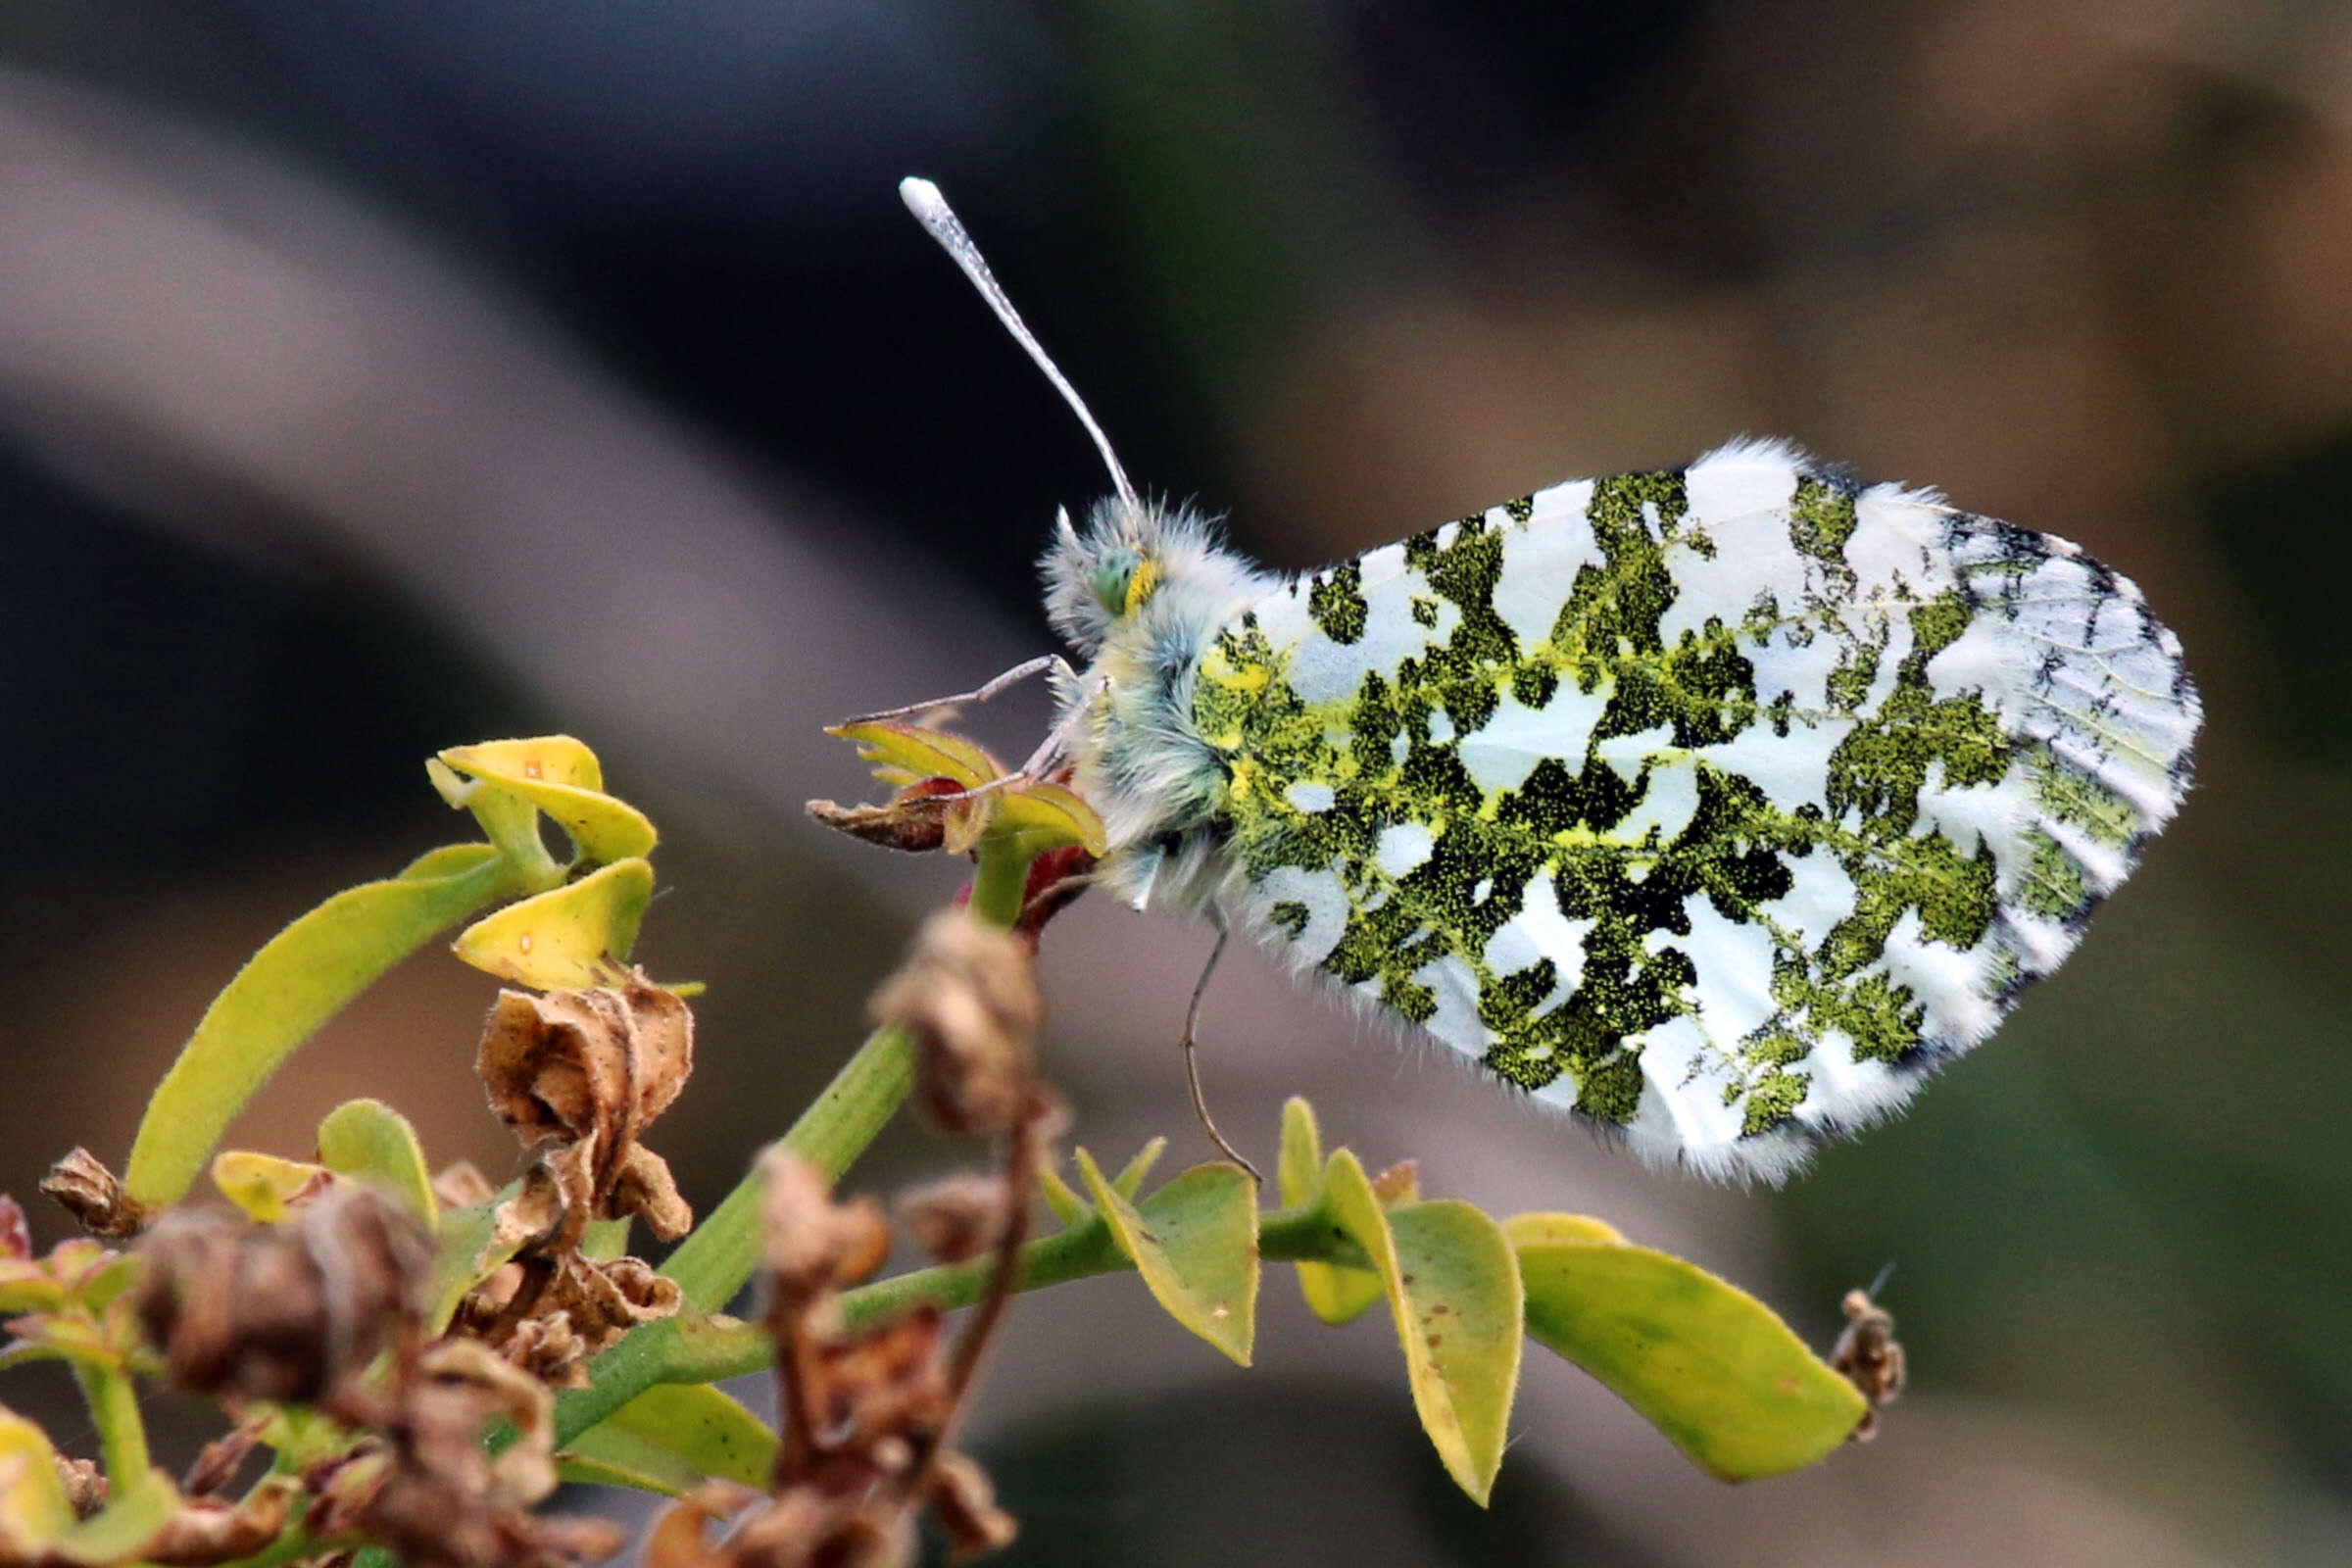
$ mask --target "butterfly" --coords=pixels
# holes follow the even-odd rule
[[[1784,1180],[1816,1144],[1888,1115],[1935,1070],[1988,1036],[2031,982],[2054,970],[2182,801],[2202,710],[2179,644],[2132,584],[2065,541],[1962,511],[1933,492],[1858,481],[1783,442],[1739,440],[1677,469],[1559,483],[1304,576],[1268,573],[1226,547],[1210,518],[1138,496],[1093,416],[1024,325],[935,186],[910,178],[901,192],[1075,410],[1102,453],[1116,490],[1076,526],[1064,513],[1041,564],[1048,612],[1078,661],[1037,660],[985,688],[1051,665],[1060,716],[1022,777],[1063,762],[1108,831],[1099,878],[1138,906],[1202,914],[1476,1063],[1499,1083],[1604,1131],[1649,1161],[1733,1180]]]

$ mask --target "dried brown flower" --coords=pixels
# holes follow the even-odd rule
[[[692,1216],[662,1158],[636,1141],[643,1130],[674,1102],[692,1067],[692,1016],[683,1000],[634,972],[624,986],[534,995],[504,991],[486,1024],[477,1063],[493,1108],[541,1158],[497,1215],[496,1246],[515,1251],[515,1260],[474,1290],[461,1308],[456,1327],[491,1344],[514,1364],[564,1388],[584,1385],[586,1360],[639,1324],[674,1314],[682,1300],[677,1287],[635,1258],[599,1259],[582,1256],[578,1246],[591,1220],[640,1216],[659,1238],[675,1239],[691,1227]],[[442,1177],[469,1194],[480,1177],[446,1171]]]
[[[903,1194],[893,1204],[900,1225],[929,1256],[941,1262],[959,1262],[995,1249],[1002,1241],[1009,1207],[1006,1186],[1002,1177],[959,1173]]]
[[[779,1144],[762,1157],[761,1218],[771,1288],[779,1298],[799,1309],[822,1294],[867,1277],[886,1261],[891,1240],[880,1206],[868,1198],[844,1205],[833,1200],[830,1182],[812,1163]]]
[[[610,1556],[625,1543],[625,1534],[610,1521],[536,1517],[527,1509],[554,1489],[552,1396],[546,1387],[476,1343],[447,1339],[404,1360],[396,1375],[390,1409],[380,1423],[389,1460],[351,1466],[349,1480],[328,1490],[311,1522],[313,1529],[353,1529],[396,1550],[406,1562],[435,1568],[549,1568]],[[481,1441],[490,1424],[503,1421],[514,1427],[516,1440],[494,1458]]]
[[[111,1489],[108,1480],[93,1460],[57,1453],[53,1455],[56,1470],[76,1519],[86,1519],[101,1510],[109,1500]]]
[[[171,1377],[194,1391],[236,1398],[326,1402],[354,1391],[357,1377],[379,1350],[417,1320],[418,1294],[432,1255],[429,1242],[405,1210],[355,1184],[331,1190],[287,1225],[267,1228],[219,1211],[175,1210],[163,1218],[141,1246],[147,1264],[134,1306],[149,1339],[163,1349]]]
[[[1007,1131],[1028,1112],[1037,1035],[1045,1014],[1027,945],[1014,935],[986,926],[959,910],[934,914],[921,929],[907,961],[878,991],[870,1007],[876,1024],[908,1029],[918,1044],[918,1064],[914,1102],[925,1118],[942,1131],[984,1134]]]
[[[431,1176],[431,1188],[438,1201],[445,1207],[464,1208],[486,1202],[495,1196],[495,1189],[471,1160],[458,1159]]]
[[[1017,1535],[1017,1522],[996,1502],[993,1485],[982,1468],[966,1455],[950,1449],[937,1455],[928,1495],[954,1553],[959,1557],[995,1551],[1010,1544]]]
[[[147,1209],[127,1197],[119,1179],[86,1149],[78,1147],[54,1164],[39,1186],[42,1192],[70,1210],[88,1233],[107,1239],[123,1239],[140,1233],[150,1218]]]
[[[236,1503],[208,1498],[185,1499],[160,1534],[139,1550],[139,1561],[169,1568],[209,1568],[254,1555],[277,1540],[304,1486],[299,1478],[292,1476],[268,1477]]]
[[[637,1142],[642,1131],[674,1102],[692,1069],[692,1015],[683,1000],[635,972],[623,987],[548,993],[502,992],[487,1022],[477,1064],[493,1108],[528,1149],[555,1146],[541,1160],[563,1205],[564,1246],[573,1245],[589,1220],[641,1214],[656,1236],[673,1241],[692,1226],[692,1213],[678,1194],[664,1161]]]
[[[262,1433],[270,1426],[270,1416],[263,1415],[246,1420],[229,1432],[208,1444],[191,1466],[181,1484],[182,1493],[190,1496],[204,1496],[219,1491],[231,1480],[258,1444]]]
[[[1908,1374],[1903,1347],[1893,1338],[1894,1319],[1863,1290],[1849,1291],[1840,1304],[1849,1321],[1833,1349],[1831,1364],[1860,1392],[1871,1404],[1850,1436],[1852,1441],[1871,1442],[1878,1433],[1878,1410],[1893,1402],[1900,1395]]]

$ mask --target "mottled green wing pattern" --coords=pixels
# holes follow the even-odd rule
[[[1212,823],[1236,866],[1242,916],[1258,937],[1548,1102],[1619,1131],[1645,1156],[1723,1175],[1779,1179],[1815,1140],[1886,1114],[1935,1066],[1988,1035],[2027,982],[2052,970],[2181,799],[2200,710],[2174,635],[2150,616],[2136,588],[2059,540],[1975,516],[1896,486],[1860,487],[1778,445],[1740,444],[1679,471],[1568,483],[1289,584],[1224,628],[1200,662],[1192,714],[1225,773]]]

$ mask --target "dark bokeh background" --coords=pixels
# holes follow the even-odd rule
[[[424,786],[424,754],[494,734],[571,729],[667,832],[646,955],[661,972],[708,978],[699,1078],[654,1140],[707,1203],[847,1051],[865,991],[953,872],[819,841],[798,802],[861,788],[825,718],[961,685],[1045,646],[1028,565],[1053,512],[1102,487],[1085,438],[896,201],[901,173],[938,177],[1144,482],[1229,511],[1241,545],[1285,566],[1329,560],[1570,475],[1681,462],[1740,431],[1766,433],[2082,542],[2136,577],[2187,643],[2211,713],[2197,795],[2069,967],[1915,1109],[1771,1196],[1648,1175],[1236,964],[1212,998],[1207,1072],[1223,1122],[1263,1152],[1284,1093],[1314,1096],[1330,1133],[1495,1209],[1587,1208],[1751,1284],[1826,1343],[1838,1294],[1886,1262],[1918,1383],[1881,1442],[1792,1480],[1721,1489],[1565,1366],[1534,1359],[1492,1515],[1452,1495],[1415,1430],[1386,1327],[1321,1330],[1271,1277],[1258,1369],[1233,1370],[1115,1280],[1025,1301],[976,1433],[1028,1533],[1014,1562],[2334,1563],[2352,1554],[2352,1052],[2344,1015],[2352,765],[2352,12],[2294,0],[1613,0],[1537,8],[1415,0],[965,7],[939,0],[20,2],[0,11],[0,815],[15,827],[0,912],[17,978],[0,1042],[0,1186],[23,1194],[73,1141],[121,1158],[146,1089],[240,956],[315,899],[464,832]],[[1166,1130],[1197,1157],[1171,1042],[1204,937],[1084,904],[1049,944],[1056,1071],[1098,1151]],[[334,1025],[247,1114],[235,1141],[296,1154],[328,1105],[362,1092],[397,1100],[441,1156],[515,1165],[466,1068],[491,981],[428,955]],[[859,1174],[879,1187],[951,1156],[909,1136]],[[984,720],[1015,752],[1044,718],[1033,696]],[[34,1406],[61,1392],[26,1374],[5,1396]]]

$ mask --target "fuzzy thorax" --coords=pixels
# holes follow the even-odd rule
[[[1203,837],[1225,776],[1193,718],[1193,698],[1200,662],[1222,627],[1282,584],[1222,546],[1215,521],[1188,509],[1107,498],[1096,504],[1082,532],[1063,514],[1041,565],[1052,622],[1087,665],[1058,691],[1065,714],[1072,704],[1087,704],[1068,740],[1078,789],[1103,817],[1112,851],[1102,873],[1120,893],[1138,900],[1195,902],[1207,888],[1193,889],[1211,857]]]

